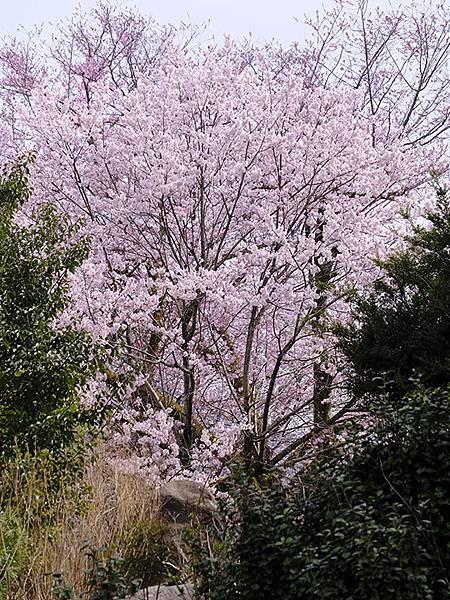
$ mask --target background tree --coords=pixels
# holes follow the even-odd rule
[[[425,385],[436,386],[446,385],[450,379],[450,207],[446,188],[437,186],[437,210],[428,214],[429,225],[415,228],[414,234],[406,240],[406,248],[394,254],[381,264],[383,271],[369,295],[360,297],[355,306],[348,326],[339,328],[341,347],[350,365],[351,392],[359,397],[366,395],[372,397],[374,393],[386,393],[398,401],[414,384],[412,379],[419,376]]]
[[[18,450],[34,454],[45,451],[57,460],[75,461],[76,453],[64,458],[65,451],[76,447],[82,440],[87,426],[94,426],[102,416],[92,408],[83,407],[80,401],[80,394],[88,379],[94,375],[99,365],[99,354],[87,333],[68,325],[59,327],[56,322],[68,302],[68,276],[76,270],[87,256],[88,246],[85,239],[78,239],[79,230],[65,219],[58,217],[51,205],[43,205],[33,214],[33,221],[26,226],[17,223],[18,212],[31,193],[28,184],[28,169],[25,162],[4,168],[0,180],[0,455],[3,460]]]

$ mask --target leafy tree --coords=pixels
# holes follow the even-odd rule
[[[100,416],[92,409],[83,408],[80,403],[80,391],[99,366],[99,353],[86,333],[69,326],[58,326],[54,323],[68,303],[68,275],[82,263],[88,252],[87,239],[76,240],[77,226],[57,215],[52,205],[45,205],[33,215],[33,224],[27,228],[17,223],[18,210],[30,195],[26,163],[20,163],[12,167],[4,168],[0,178],[0,456],[4,458],[15,454],[17,449],[33,453],[45,451],[57,458],[80,441],[83,428],[95,425]]]
[[[375,284],[370,294],[357,301],[353,312],[354,320],[349,326],[339,328],[341,347],[351,366],[351,390],[357,396],[387,391],[391,397],[399,399],[412,387],[411,379],[415,375],[420,375],[424,384],[431,386],[447,385],[450,378],[450,207],[447,190],[441,187],[437,187],[437,209],[428,216],[432,227],[417,227],[413,235],[407,239],[406,250],[397,253],[381,264],[384,270],[383,276]]]

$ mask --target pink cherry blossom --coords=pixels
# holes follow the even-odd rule
[[[340,359],[326,325],[348,317],[347,290],[365,288],[377,273],[372,257],[383,256],[399,241],[400,209],[421,213],[414,192],[427,181],[431,167],[443,168],[442,137],[448,124],[422,114],[430,98],[412,103],[403,84],[413,67],[397,75],[393,64],[370,63],[374,78],[365,77],[359,53],[334,62],[343,42],[331,28],[349,16],[338,7],[314,25],[317,39],[330,30],[321,50],[314,39],[308,47],[245,49],[227,39],[224,44],[201,49],[189,46],[189,31],[164,30],[132,13],[121,13],[100,4],[93,21],[76,18],[53,43],[46,68],[25,79],[3,94],[15,117],[5,119],[5,147],[34,150],[32,205],[51,200],[74,219],[83,219],[83,233],[92,239],[91,256],[71,279],[72,303],[60,322],[73,321],[111,348],[111,371],[140,373],[136,381],[122,389],[111,435],[111,453],[124,468],[141,470],[152,480],[194,473],[200,480],[215,476],[224,458],[242,445],[249,458],[281,463],[322,420],[344,419],[348,400],[340,389]],[[364,32],[363,41],[373,52],[387,19],[393,19],[399,54],[409,52],[413,62],[419,49],[406,49],[404,37],[413,25],[405,17],[403,30],[393,16],[379,14],[380,22]],[[86,398],[108,393],[108,382],[101,378],[90,383]],[[440,66],[429,74],[432,90],[446,90]],[[6,54],[6,67],[20,64],[20,55]],[[324,398],[318,393],[320,377],[328,383]],[[437,110],[446,117],[444,99]]]

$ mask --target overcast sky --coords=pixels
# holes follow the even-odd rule
[[[208,32],[221,38],[223,33],[228,33],[235,37],[247,36],[250,31],[255,39],[268,41],[274,38],[287,44],[302,38],[305,30],[303,24],[305,12],[311,14],[322,7],[323,0],[149,0],[127,0],[119,2],[121,6],[136,6],[141,13],[153,17],[162,24],[172,23],[176,24],[183,20],[198,24],[209,21]],[[78,4],[87,10],[96,4],[96,0],[32,0],[1,0],[0,36],[7,34],[15,35],[16,31],[22,26],[28,29],[49,21],[53,23],[70,15]]]
[[[324,4],[330,6],[334,0],[116,0],[119,5],[125,7],[137,7],[142,14],[153,17],[161,24],[177,24],[181,22],[190,22],[198,25],[208,23],[208,32],[220,40],[224,34],[230,34],[235,38],[247,37],[250,31],[255,41],[268,41],[275,39],[285,44],[289,44],[293,41],[303,39],[306,29],[304,22],[305,14],[312,16],[317,10],[321,11]],[[0,26],[0,37],[7,35],[15,35],[20,27],[27,29],[50,22],[55,23],[70,16],[78,4],[87,11],[96,4],[98,0],[0,0],[1,9]],[[379,6],[385,7],[389,4],[410,4],[410,0],[369,0],[371,7]]]

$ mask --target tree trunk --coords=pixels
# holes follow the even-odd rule
[[[193,337],[196,327],[199,304],[199,299],[197,298],[183,307],[182,318],[182,335],[183,341],[182,345],[183,389],[183,427],[182,438],[181,459],[184,464],[189,464],[191,458],[191,454],[193,442],[193,407],[195,388],[195,376],[194,367],[191,365],[189,355],[189,344]]]
[[[313,367],[314,371],[313,411],[314,426],[321,429],[327,425],[331,417],[331,403],[330,396],[333,377],[324,370],[320,362],[316,362]]]
[[[327,425],[331,417],[331,401],[330,399],[333,377],[324,369],[322,360],[318,359],[314,364],[313,369],[314,384],[313,393],[313,414],[314,426],[321,429]],[[316,257],[314,261],[319,270],[314,278],[314,284],[317,296],[316,305],[316,315],[315,320],[318,333],[321,327],[321,322],[326,315],[327,303],[327,290],[330,284],[335,271],[335,259],[339,253],[335,246],[331,251],[332,259],[326,261],[321,253]],[[320,210],[315,235],[315,243],[320,245],[323,241],[323,232],[325,224],[324,215],[325,209]]]

